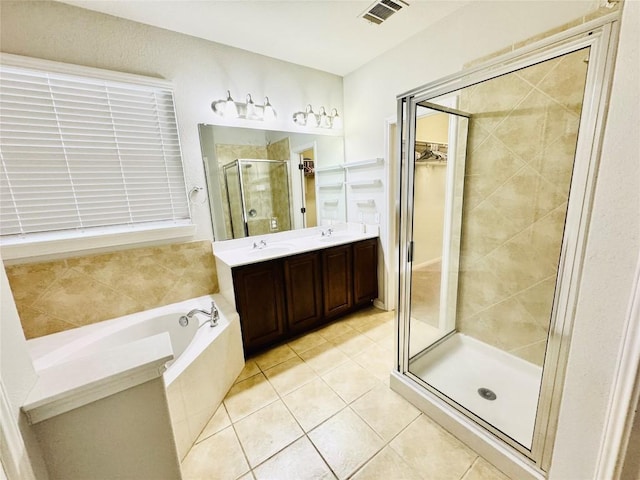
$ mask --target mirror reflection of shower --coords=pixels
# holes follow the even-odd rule
[[[313,148],[309,148],[299,154],[302,165],[302,189],[304,201],[303,204],[304,222],[304,226],[308,228],[317,226],[316,186],[315,183],[315,154]]]
[[[248,236],[291,230],[291,210],[288,179],[287,161],[256,159],[238,159],[223,166],[223,172],[227,196],[227,207],[229,214],[229,228],[233,238],[242,238]]]

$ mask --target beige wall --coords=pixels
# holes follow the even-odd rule
[[[27,338],[37,337],[208,294],[218,292],[218,283],[211,243],[206,241],[125,250],[114,253],[70,258],[56,261],[8,266],[6,270],[25,334]]]
[[[489,81],[462,91],[459,108],[471,114],[465,176],[462,238],[458,301],[458,327],[460,331],[540,365],[543,361],[561,245],[587,66],[584,61],[589,52],[582,50]]]
[[[439,113],[418,118],[416,125],[416,140],[418,141],[438,143],[449,144],[448,135],[449,119],[447,114]]]

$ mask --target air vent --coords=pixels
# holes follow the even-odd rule
[[[378,25],[389,18],[392,15],[404,7],[409,5],[408,3],[402,0],[379,0],[367,8],[360,16],[370,22]]]

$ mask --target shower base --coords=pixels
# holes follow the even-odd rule
[[[437,390],[527,448],[531,448],[536,411],[542,373],[542,368],[461,333],[457,333],[418,358],[411,361],[409,371],[423,380]]]

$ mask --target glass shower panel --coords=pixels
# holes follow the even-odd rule
[[[223,167],[231,224],[232,238],[242,238],[247,236],[245,226],[244,207],[243,192],[239,168],[239,161],[237,160],[228,164]]]
[[[243,186],[244,190],[248,233],[250,236],[291,230],[291,212],[289,190],[289,180],[287,162],[266,160],[250,160],[240,159]]]
[[[462,149],[425,139],[423,145],[417,128],[411,172],[413,188],[412,223],[412,261],[409,266],[409,372],[423,381],[433,392],[484,425],[514,440],[526,449],[531,449],[545,354],[550,325],[589,56],[588,47],[473,85],[446,97],[416,103],[432,110],[417,109],[417,116],[440,109],[449,128],[448,139]],[[440,243],[440,250],[426,252],[434,244]],[[436,152],[446,152],[444,163]]]

